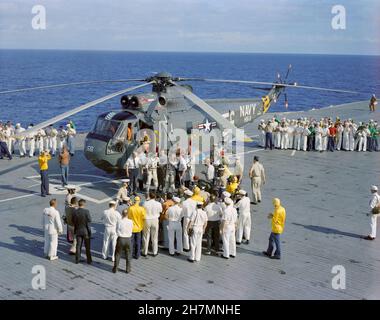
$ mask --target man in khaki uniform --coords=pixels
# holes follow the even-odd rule
[[[256,202],[261,202],[261,186],[266,183],[265,171],[263,166],[259,161],[259,157],[255,155],[253,164],[250,170],[249,175],[251,179],[251,183],[253,196],[253,200],[252,204],[256,205],[258,203]]]

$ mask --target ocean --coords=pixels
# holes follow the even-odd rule
[[[222,79],[249,80],[275,82],[278,71],[284,77],[289,64],[294,66],[288,80],[303,85],[358,91],[360,95],[345,94],[298,89],[287,89],[289,108],[285,109],[283,97],[270,108],[271,112],[277,112],[306,110],[367,99],[374,93],[380,94],[380,56],[355,56],[323,55],[225,53],[184,53],[138,52],[85,51],[31,50],[0,50],[0,91],[35,86],[91,80],[104,80],[128,78],[145,78],[151,76],[156,72],[167,71],[174,76],[185,77],[200,77]],[[92,100],[133,85],[133,83],[102,84],[40,90],[0,95],[0,121],[10,120],[14,123],[20,122],[25,127],[30,123],[38,123]],[[194,93],[203,98],[233,98],[262,96],[263,92],[246,85],[216,84],[197,82],[192,84],[194,88]],[[91,129],[99,113],[121,108],[118,97],[69,118],[75,122],[79,131],[87,131]]]

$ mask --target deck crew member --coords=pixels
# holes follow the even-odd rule
[[[251,226],[250,200],[245,190],[240,190],[238,194],[238,200],[235,207],[238,211],[238,224],[236,238],[237,236],[236,243],[238,244],[242,243],[243,237],[246,241],[243,243],[248,245],[250,240]]]
[[[74,156],[75,152],[75,144],[76,130],[72,125],[73,124],[69,123],[66,125],[67,135],[67,145],[71,156]]]
[[[58,258],[57,254],[58,242],[58,235],[63,233],[63,229],[59,213],[57,209],[57,202],[55,198],[50,201],[50,207],[44,209],[42,222],[44,230],[44,255],[50,260],[57,260]]]
[[[259,138],[259,146],[263,148],[265,147],[265,129],[266,125],[265,124],[265,120],[263,119],[261,119],[259,125],[258,124]]]
[[[77,242],[75,259],[75,263],[78,264],[80,261],[81,254],[83,243],[84,242],[87,260],[87,263],[90,264],[92,263],[91,249],[91,229],[90,224],[92,220],[89,210],[85,209],[86,200],[82,199],[78,203],[78,208],[73,216],[74,231],[76,238]]]
[[[104,223],[105,227],[103,239],[102,257],[105,261],[110,255],[113,262],[115,258],[116,241],[117,241],[116,227],[117,223],[121,218],[121,214],[116,210],[116,201],[112,200],[109,203],[109,209],[105,210],[101,219]]]
[[[166,192],[174,192],[175,190],[175,182],[176,172],[178,164],[178,160],[175,155],[176,154],[172,154],[169,158],[169,159],[166,171],[165,186]]]
[[[38,130],[36,134],[36,138],[37,146],[39,153],[43,152],[45,150],[44,147],[44,139],[46,135],[45,130],[41,128],[41,129]]]
[[[162,244],[165,249],[168,249],[169,245],[168,230],[168,224],[169,224],[167,212],[169,208],[175,204],[173,200],[173,194],[171,193],[167,193],[166,198],[162,206],[163,208],[162,213],[160,217],[160,219],[162,230],[161,237],[162,235]]]
[[[61,177],[62,187],[67,186],[68,182],[69,169],[70,157],[69,151],[68,151],[66,146],[64,146],[59,154],[58,158],[60,166],[61,172]]]
[[[146,211],[145,221],[144,226],[143,233],[143,237],[142,256],[146,257],[148,253],[149,243],[151,240],[152,246],[153,256],[157,256],[158,252],[158,241],[159,223],[159,219],[161,214],[163,210],[162,205],[159,201],[156,200],[156,194],[150,191],[149,195],[149,199],[143,205]]]
[[[129,205],[130,203],[130,199],[128,189],[128,184],[130,180],[128,179],[123,179],[122,182],[123,183],[121,187],[120,187],[116,196],[117,202],[118,200],[119,205],[123,204],[125,205]]]
[[[337,130],[336,137],[336,150],[339,151],[342,149],[343,135],[344,128],[340,122],[339,122],[335,125]]]
[[[139,160],[137,154],[137,152],[133,152],[132,155],[127,160],[125,165],[126,175],[130,180],[131,182],[131,190],[133,194],[136,194],[137,188],[137,178],[139,170]]]
[[[205,173],[206,179],[209,183],[213,183],[215,176],[215,169],[214,165],[211,164],[211,161],[208,157],[205,161],[206,170]]]
[[[124,209],[122,213],[122,219],[119,219],[116,226],[117,240],[115,252],[115,259],[114,266],[112,270],[113,274],[117,272],[121,256],[123,252],[125,254],[126,262],[126,272],[130,274],[131,268],[131,253],[132,249],[131,242],[133,226],[133,221],[128,218],[128,209]]]
[[[297,123],[297,124],[295,128],[294,141],[294,149],[295,149],[300,152],[302,144],[300,143],[302,142],[301,139],[303,131],[303,128],[300,123]]]
[[[148,158],[147,161],[147,183],[146,181],[147,189],[147,194],[149,194],[150,188],[152,182],[153,180],[153,185],[156,190],[157,190],[158,186],[157,167],[158,169],[159,159],[156,153],[151,153]]]
[[[21,123],[17,123],[15,127],[15,132],[14,130],[15,136],[15,147],[16,149],[16,144],[19,151],[20,157],[25,157],[26,151],[26,146],[25,137],[23,136],[19,136],[17,135],[25,131],[25,128],[21,127]]]
[[[33,131],[26,136],[26,147],[28,151],[28,154],[30,158],[34,156],[35,150],[35,134]],[[27,128],[27,130],[29,130],[33,128],[33,124],[30,124]]]
[[[78,207],[78,201],[76,197],[75,196],[70,199],[69,205],[65,205],[65,216],[64,220],[67,225],[67,239],[70,244],[71,242],[71,248],[70,246],[69,252],[71,255],[75,255],[76,251],[76,247],[77,241],[74,231],[73,217]]]
[[[330,124],[329,128],[328,137],[328,145],[327,149],[332,152],[334,152],[335,148],[335,142],[337,130],[333,124]]]
[[[323,152],[323,143],[322,139],[323,133],[323,129],[319,123],[317,123],[315,129],[315,150],[321,152]]]
[[[201,260],[202,246],[202,238],[207,226],[207,222],[208,218],[206,212],[202,209],[203,205],[203,202],[197,202],[197,209],[193,213],[190,220],[188,227],[188,234],[190,234],[190,256],[187,261],[193,262],[195,261],[199,262]]]
[[[208,219],[206,231],[205,231],[207,239],[207,249],[206,254],[211,254],[211,248],[214,248],[216,254],[219,250],[220,234],[220,218],[222,214],[222,209],[220,205],[216,196],[211,195],[210,202],[205,208],[205,212],[206,212]]]
[[[14,150],[14,138],[15,128],[10,121],[8,121],[5,127],[4,133],[5,135],[5,141],[7,145],[7,147],[10,153],[12,154]]]
[[[375,240],[376,236],[377,226],[377,218],[380,213],[380,196],[378,193],[378,187],[376,186],[371,186],[371,191],[372,197],[369,204],[370,210],[369,217],[370,215],[370,222],[371,234],[364,238],[367,240]]]
[[[374,112],[376,111],[377,99],[375,95],[376,94],[373,94],[370,100],[369,106],[370,110],[370,112]]]
[[[229,257],[235,258],[236,254],[236,241],[235,236],[237,220],[238,219],[237,214],[237,210],[234,208],[232,198],[225,198],[224,201],[226,206],[222,213],[220,230],[221,229],[223,244],[223,253],[222,257],[229,260]]]
[[[274,129],[272,125],[271,121],[269,121],[265,128],[265,149],[266,149],[270,148],[272,151],[273,147],[273,138],[272,136]],[[277,139],[277,134],[276,137]]]
[[[62,125],[61,125],[58,130],[57,135],[57,141],[58,151],[61,152],[62,148],[67,145],[67,132]]]
[[[53,125],[50,125],[49,128],[48,138],[49,144],[49,148],[53,157],[55,156],[57,148],[57,137],[58,133],[57,129],[54,128]]]
[[[173,197],[174,205],[169,208],[167,212],[168,216],[168,227],[169,249],[169,254],[173,256],[175,254],[179,255],[183,252],[182,239],[182,227],[181,222],[183,215],[182,209],[180,206],[181,199],[177,197]],[[176,243],[176,249],[175,246],[175,241]]]
[[[157,189],[158,191],[162,191],[165,189],[166,173],[167,165],[168,161],[167,156],[165,150],[161,150],[159,160],[159,164],[157,170],[158,185]]]
[[[183,247],[184,251],[189,251],[190,247],[189,236],[187,232],[190,219],[193,213],[196,209],[196,201],[192,199],[193,193],[191,190],[185,190],[184,195],[186,199],[182,202],[183,216]]]
[[[141,254],[141,234],[144,227],[145,218],[146,216],[146,212],[145,208],[140,205],[141,198],[137,195],[134,200],[134,204],[128,208],[128,218],[133,221],[132,240],[132,254],[133,258],[138,259]]]
[[[274,209],[273,213],[268,214],[268,219],[271,219],[272,231],[270,235],[269,242],[267,250],[263,252],[263,254],[273,259],[281,259],[281,247],[280,242],[281,244],[280,235],[283,233],[285,224],[286,216],[286,211],[281,205],[280,199],[274,197],[273,201]],[[276,245],[276,249],[273,256],[272,255],[274,248]]]
[[[349,151],[350,145],[349,139],[351,130],[350,124],[347,121],[344,126],[342,138],[342,149],[346,151]]]
[[[307,148],[308,138],[310,134],[310,132],[308,128],[308,124],[306,123],[305,122],[302,132],[302,149],[303,151],[307,151]]]
[[[259,162],[259,158],[258,156],[254,156],[254,161],[249,173],[249,177],[251,178],[251,183],[252,191],[253,195],[252,204],[257,204],[257,202],[261,202],[261,185],[266,183],[266,179],[265,172],[263,165]]]
[[[46,195],[50,195],[49,188],[48,164],[49,163],[47,162],[51,160],[51,154],[50,156],[49,151],[45,151],[45,152],[42,151],[38,159],[39,166],[40,170],[41,182],[41,195],[42,197],[46,197]]]
[[[0,159],[3,159],[3,156],[6,155],[10,161],[12,158],[12,156],[10,152],[9,151],[7,143],[6,144],[7,139],[3,131],[0,128]]]

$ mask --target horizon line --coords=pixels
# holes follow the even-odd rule
[[[380,53],[378,54],[362,53],[321,53],[299,52],[273,52],[255,51],[257,52],[249,51],[187,51],[181,50],[177,51],[171,50],[139,50],[108,49],[85,49],[69,48],[65,49],[59,48],[1,48],[0,46],[0,50],[7,50],[30,51],[71,51],[94,52],[114,52],[137,53],[176,53],[181,54],[185,53],[202,54],[258,54],[281,55],[315,55],[338,56],[364,56],[379,57]]]

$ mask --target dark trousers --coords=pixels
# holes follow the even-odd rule
[[[7,144],[5,142],[1,141],[0,144],[0,158],[1,158],[5,155],[10,159],[12,159],[12,156],[9,151]]]
[[[265,149],[270,148],[272,151],[273,147],[273,137],[272,132],[266,132],[265,137]]]
[[[132,192],[136,192],[137,190],[137,182],[138,170],[140,169],[129,169],[128,171],[130,182],[131,190]]]
[[[127,237],[118,237],[115,252],[115,260],[114,267],[117,269],[119,265],[120,261],[120,259],[123,253],[125,254],[126,262],[126,268],[127,272],[129,272],[131,267],[131,238]]]
[[[48,170],[40,170],[41,180],[41,195],[45,195],[49,194],[49,183]]]
[[[315,137],[313,136],[309,136],[308,139],[308,151],[310,151],[314,150],[314,145]]]
[[[77,234],[76,239],[77,239],[76,252],[76,262],[78,262],[80,261],[81,253],[83,243],[84,241],[86,253],[87,259],[87,263],[91,263],[92,262],[91,251],[91,247],[90,249],[91,243],[91,241],[89,236],[78,236]]]
[[[141,253],[141,232],[136,232],[132,233],[132,252],[133,258],[137,259],[140,257]]]
[[[220,221],[208,221],[205,233],[206,233],[207,239],[207,250],[210,251],[213,244],[213,247],[216,252],[219,251],[220,232],[219,228],[220,226]]]
[[[335,138],[330,136],[328,138],[328,143],[327,150],[333,152],[335,149]]]
[[[272,232],[270,235],[269,239],[269,243],[267,251],[268,255],[272,255],[274,247],[275,244],[276,248],[276,249],[274,253],[274,256],[281,257],[281,251],[280,238],[280,234],[277,234]]]
[[[166,165],[160,165],[159,167],[158,165],[157,171],[158,183],[158,187],[157,189],[161,191],[164,190],[165,186],[166,170]]]

